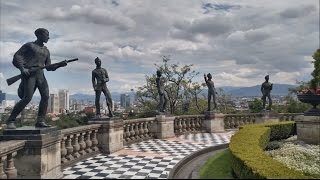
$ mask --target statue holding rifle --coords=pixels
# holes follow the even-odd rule
[[[25,44],[14,54],[13,61],[13,65],[21,71],[21,75],[16,76],[7,80],[9,86],[16,81],[21,78],[21,82],[18,90],[18,94],[21,99],[14,107],[7,121],[7,129],[16,129],[15,122],[16,118],[19,114],[31,100],[36,89],[38,88],[41,96],[38,113],[37,120],[35,127],[40,128],[51,127],[44,122],[48,104],[49,94],[49,89],[47,81],[44,75],[43,69],[45,68],[49,71],[54,71],[59,68],[66,66],[68,62],[76,61],[78,59],[67,60],[59,62],[60,63],[51,64],[50,53],[46,46],[44,46],[44,43],[47,43],[49,39],[49,30],[42,28],[38,28],[35,33],[37,40],[33,42],[29,42]]]

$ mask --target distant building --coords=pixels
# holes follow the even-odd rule
[[[59,110],[62,114],[63,113],[67,111],[69,111],[69,94],[68,90],[59,90],[58,96],[59,98]]]
[[[96,108],[93,106],[87,106],[89,107],[85,107],[84,110],[85,113],[95,113],[96,112]]]
[[[2,101],[6,100],[6,93],[3,93],[0,89],[0,103],[2,103]]]
[[[3,100],[2,103],[1,103],[4,108],[12,107],[13,108],[16,102],[14,101],[16,100]]]
[[[59,96],[55,94],[50,94],[48,105],[48,113],[57,114],[59,114],[60,107],[59,104]]]
[[[124,108],[126,108],[130,106],[130,96],[127,94],[121,94],[120,97],[120,105]]]

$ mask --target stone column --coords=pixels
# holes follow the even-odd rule
[[[161,139],[169,138],[174,137],[175,137],[174,130],[174,121],[175,117],[167,117],[164,115],[157,115],[156,118],[157,123],[155,124],[157,125],[156,130],[156,138]]]
[[[101,152],[103,153],[110,154],[119,150],[123,149],[123,130],[123,120],[119,118],[102,117],[100,118],[94,118],[88,122],[90,123],[88,124],[101,124],[101,127],[98,132],[97,136],[98,142],[98,146]]]
[[[298,116],[295,121],[296,122],[297,130],[297,136],[298,140],[301,140],[309,144],[315,144],[319,145],[320,143],[320,116],[306,116],[300,115],[302,116]]]
[[[280,121],[279,118],[280,117],[278,113],[273,111],[267,110],[260,112],[263,114],[262,117],[260,117],[256,119],[256,123],[260,123],[273,122],[278,122]]]
[[[61,148],[60,150],[61,132],[56,127],[44,128],[37,128],[29,126],[19,128],[15,129],[7,129],[3,131],[3,135],[0,136],[0,141],[13,140],[26,140],[25,146],[22,150],[18,151],[16,156],[14,158],[14,163],[16,168],[18,172],[18,178],[25,179],[60,179],[63,175],[61,169]]]
[[[206,111],[205,114],[205,120],[203,122],[203,128],[206,132],[211,133],[215,133],[222,132],[226,131],[224,129],[224,114],[220,113],[216,113],[213,111]]]

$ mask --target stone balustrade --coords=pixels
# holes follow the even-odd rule
[[[215,127],[221,124],[222,130],[227,129],[233,129],[245,124],[259,123],[259,119],[263,118],[267,119],[270,117],[280,121],[296,120],[301,113],[282,113],[272,116],[267,113],[229,114],[214,113],[209,116],[201,115],[167,116],[163,115],[159,115],[155,117],[128,120],[112,119],[103,119],[100,121],[93,121],[88,125],[61,130],[61,131],[54,127],[42,129],[32,128],[23,128],[15,130],[8,130],[5,134],[1,135],[0,150],[0,179],[23,178],[61,178],[62,174],[61,169],[71,165],[78,161],[91,157],[99,153],[109,154],[117,151],[123,149],[123,145],[127,145],[138,142],[156,138],[161,139],[174,137],[175,135],[199,132],[219,132]],[[31,163],[35,164],[32,167],[27,165]],[[18,137],[16,133],[19,133]]]
[[[303,113],[279,113],[279,121],[294,121],[297,116],[305,114]]]
[[[225,129],[232,129],[237,128],[242,125],[248,124],[252,124],[256,123],[256,119],[261,117],[264,115],[261,113],[249,113],[247,114],[225,114],[224,121],[224,125]]]
[[[143,119],[138,119],[124,120],[123,127],[123,141],[124,145],[132,144],[133,143],[142,141],[155,138],[155,132],[154,128],[156,120],[155,118],[141,118]]]
[[[88,125],[61,130],[62,135],[61,144],[61,164],[64,166],[88,157],[99,152],[97,134],[101,125],[97,124],[91,124],[93,125]]]
[[[203,128],[203,120],[205,119],[205,115],[185,115],[181,116],[175,116],[174,123],[174,133],[178,135],[180,134],[191,133],[200,132]]]
[[[14,163],[14,157],[17,153],[18,150],[23,149],[23,148],[25,145],[25,141],[23,140],[12,140],[10,141],[6,141],[0,142],[0,179],[17,179],[17,170]]]

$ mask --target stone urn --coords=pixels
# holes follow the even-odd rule
[[[297,96],[300,102],[307,103],[312,105],[313,107],[309,110],[304,113],[305,116],[320,116],[320,109],[317,108],[317,105],[320,104],[320,94],[316,94],[311,92],[309,92],[302,94],[298,94]]]

